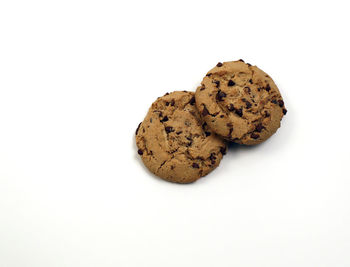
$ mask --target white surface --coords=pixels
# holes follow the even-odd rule
[[[350,250],[349,91],[349,15],[345,1],[19,1],[0,1],[0,267],[107,266],[129,267],[138,266],[182,266],[299,267],[350,266]],[[252,148],[234,146],[213,173],[191,185],[175,185],[155,178],[142,166],[134,144],[134,131],[153,101],[169,90],[194,90],[206,72],[219,61],[235,60],[240,58],[257,65],[271,75],[281,89],[288,111],[277,134],[263,144]]]

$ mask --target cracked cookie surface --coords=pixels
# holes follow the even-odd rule
[[[219,63],[205,75],[201,84],[197,89],[195,94],[196,100],[196,105],[203,119],[213,131],[227,140],[242,144],[249,145],[259,144],[267,139],[276,132],[280,126],[280,122],[282,118],[287,112],[281,95],[276,85],[270,76],[257,67],[244,62],[243,60],[229,62]]]
[[[168,181],[180,183],[191,183],[210,172],[217,167],[226,151],[226,145],[224,141],[213,133],[209,128],[206,123],[202,121],[198,112],[195,106],[195,100],[194,93],[175,91],[157,99],[150,108],[143,122],[140,123],[136,131],[136,142],[138,149],[138,153],[141,157],[146,167],[152,172],[163,179]]]

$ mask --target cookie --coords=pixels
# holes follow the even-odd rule
[[[240,144],[251,145],[258,144],[264,141],[274,134],[280,126],[280,122],[282,118],[287,112],[281,95],[276,85],[270,76],[257,67],[244,62],[242,59],[238,61],[219,63],[205,75],[201,84],[197,89],[195,94],[196,100],[196,105],[203,119],[214,132],[226,139]]]
[[[141,157],[145,165],[151,172],[165,180],[178,183],[191,183],[210,172],[217,167],[226,151],[226,145],[224,141],[213,133],[206,124],[201,119],[195,105],[195,100],[194,93],[183,91],[184,92],[176,91],[159,98],[152,104],[144,120],[139,126],[136,131],[136,142],[138,149],[138,153]]]

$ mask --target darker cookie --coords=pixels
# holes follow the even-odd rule
[[[282,118],[287,112],[281,95],[277,87],[271,77],[258,68],[240,60],[238,61],[221,63],[208,72],[208,74],[204,77],[200,87],[197,88],[196,95],[196,105],[203,119],[214,132],[226,139],[232,141],[242,144],[251,145],[261,143],[270,137],[280,126],[280,122]]]

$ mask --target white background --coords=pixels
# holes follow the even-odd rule
[[[0,267],[123,266],[176,267],[180,266],[299,267],[350,266],[350,198],[349,61],[349,9],[345,1],[83,1],[0,1]],[[214,172],[191,185],[172,184],[156,178],[143,166],[136,152],[134,132],[151,104],[157,97],[174,90],[194,90],[208,70],[219,61],[236,60],[240,58],[257,65],[273,77],[282,92],[288,111],[278,132],[266,142],[256,147],[231,146],[228,154]]]

